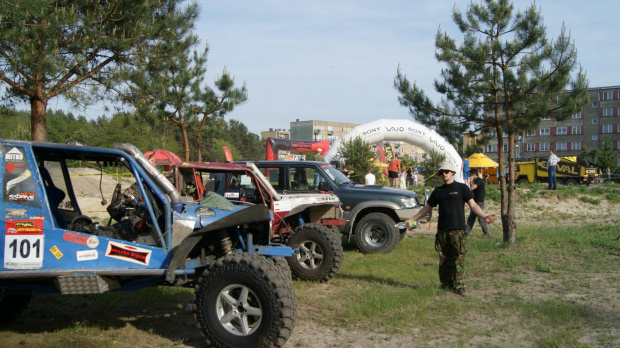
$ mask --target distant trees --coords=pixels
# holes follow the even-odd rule
[[[514,172],[514,161],[515,135],[538,127],[543,116],[562,120],[579,111],[587,100],[587,81],[584,72],[578,67],[576,47],[564,29],[555,41],[548,42],[542,17],[534,3],[523,12],[514,13],[512,3],[507,0],[483,0],[479,4],[472,2],[464,15],[455,8],[453,12],[453,20],[463,35],[463,42],[459,45],[445,33],[438,31],[436,37],[436,58],[447,66],[441,70],[441,80],[435,80],[435,90],[444,96],[440,102],[434,103],[415,83],[411,83],[399,68],[394,83],[400,94],[399,103],[406,107],[417,121],[433,128],[453,143],[465,133],[473,134],[494,131],[497,136],[500,173],[504,165],[504,134],[507,134],[508,162],[510,172]],[[500,174],[501,211],[504,242],[512,243],[516,242],[515,206],[513,198],[514,178],[506,178]]]

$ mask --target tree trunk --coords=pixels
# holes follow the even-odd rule
[[[196,151],[196,161],[200,162],[202,161],[201,156],[201,129],[197,130],[195,143]]]
[[[514,148],[514,133],[509,133],[508,140],[508,169],[507,171],[509,174],[507,178],[508,184],[507,194],[506,229],[508,233],[508,238],[504,238],[504,242],[511,244],[516,243],[516,224],[515,201],[515,178],[514,173],[515,167]]]
[[[41,142],[46,141],[46,113],[47,101],[39,97],[33,97],[30,99],[31,107],[31,140]]]

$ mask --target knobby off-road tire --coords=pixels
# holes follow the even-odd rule
[[[297,301],[292,288],[292,280],[284,275],[275,262],[259,255],[243,253],[235,253],[223,257],[203,273],[195,289],[196,319],[208,346],[215,347],[282,347],[290,336],[296,322]]]
[[[380,213],[372,213],[365,216],[359,221],[355,230],[355,238],[357,246],[361,252],[366,254],[373,253],[386,253],[390,252],[394,249],[401,239],[400,232],[395,226],[394,220],[386,214]]]
[[[29,304],[31,298],[31,294],[8,294],[0,292],[0,326],[8,325],[20,316]]]
[[[343,258],[343,248],[341,235],[335,233],[329,228],[320,224],[308,223],[297,227],[288,240],[288,246],[294,249],[299,249],[299,254],[294,255],[288,259],[289,264],[293,275],[296,279],[323,282],[327,281],[337,274],[342,264]]]

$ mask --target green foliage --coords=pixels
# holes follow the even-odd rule
[[[447,66],[441,70],[441,80],[435,80],[435,90],[442,95],[441,101],[435,104],[416,84],[409,81],[399,68],[393,84],[400,93],[399,100],[401,105],[407,107],[415,120],[436,130],[451,143],[457,143],[463,134],[473,135],[495,131],[498,141],[500,167],[504,164],[503,134],[507,134],[508,164],[512,166],[514,162],[515,135],[538,128],[542,118],[547,117],[563,120],[573,113],[579,112],[588,99],[587,89],[588,83],[584,72],[580,69],[575,76],[571,76],[577,67],[577,52],[574,44],[563,27],[556,41],[547,41],[545,28],[542,17],[534,3],[521,12],[513,12],[513,4],[507,0],[489,0],[478,3],[472,1],[464,15],[455,7],[453,11],[453,20],[463,35],[463,42],[459,44],[445,33],[438,30],[435,42],[437,60]],[[512,201],[512,190],[502,190],[507,194],[506,201]],[[513,227],[508,227],[511,241],[515,240]]]
[[[602,200],[594,198],[587,196],[583,196],[579,198],[582,202],[587,203],[594,205],[599,205],[601,201]]]
[[[43,6],[38,6],[39,1],[28,0],[18,6],[0,6],[0,23],[0,76],[3,82],[9,85],[6,96],[10,99],[29,102],[31,107],[32,140],[46,141],[46,109],[49,100],[60,95],[77,105],[85,106],[109,96],[117,99],[112,91],[118,91],[120,87],[125,85],[119,74],[128,66],[136,66],[136,59],[163,41],[174,41],[180,32],[193,28],[198,12],[197,3],[186,4],[180,0],[106,1],[77,0],[73,1],[57,0],[48,2]],[[157,58],[162,61],[167,61],[165,54]],[[26,12],[21,10],[21,5],[25,5]]]
[[[611,172],[614,173],[618,167],[617,164],[617,154],[613,146],[611,138],[609,136],[605,136],[603,140],[602,147],[601,151],[596,163],[597,166],[603,169],[603,173],[606,173],[606,168],[610,168]]]
[[[445,160],[445,156],[441,153],[431,150],[427,159],[424,163],[425,168],[424,179],[426,186],[436,187],[444,184],[443,180],[440,177],[436,175],[440,163]]]
[[[349,170],[353,170],[355,172],[349,178],[354,182],[362,184],[364,183],[364,178],[369,168],[375,175],[378,180],[379,178],[379,168],[372,166],[375,158],[375,153],[370,149],[369,144],[362,140],[359,136],[342,143],[341,146],[341,156],[346,159],[346,165]]]

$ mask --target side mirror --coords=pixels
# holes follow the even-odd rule
[[[328,182],[324,181],[323,181],[319,183],[318,189],[321,191],[333,191],[330,186]]]

